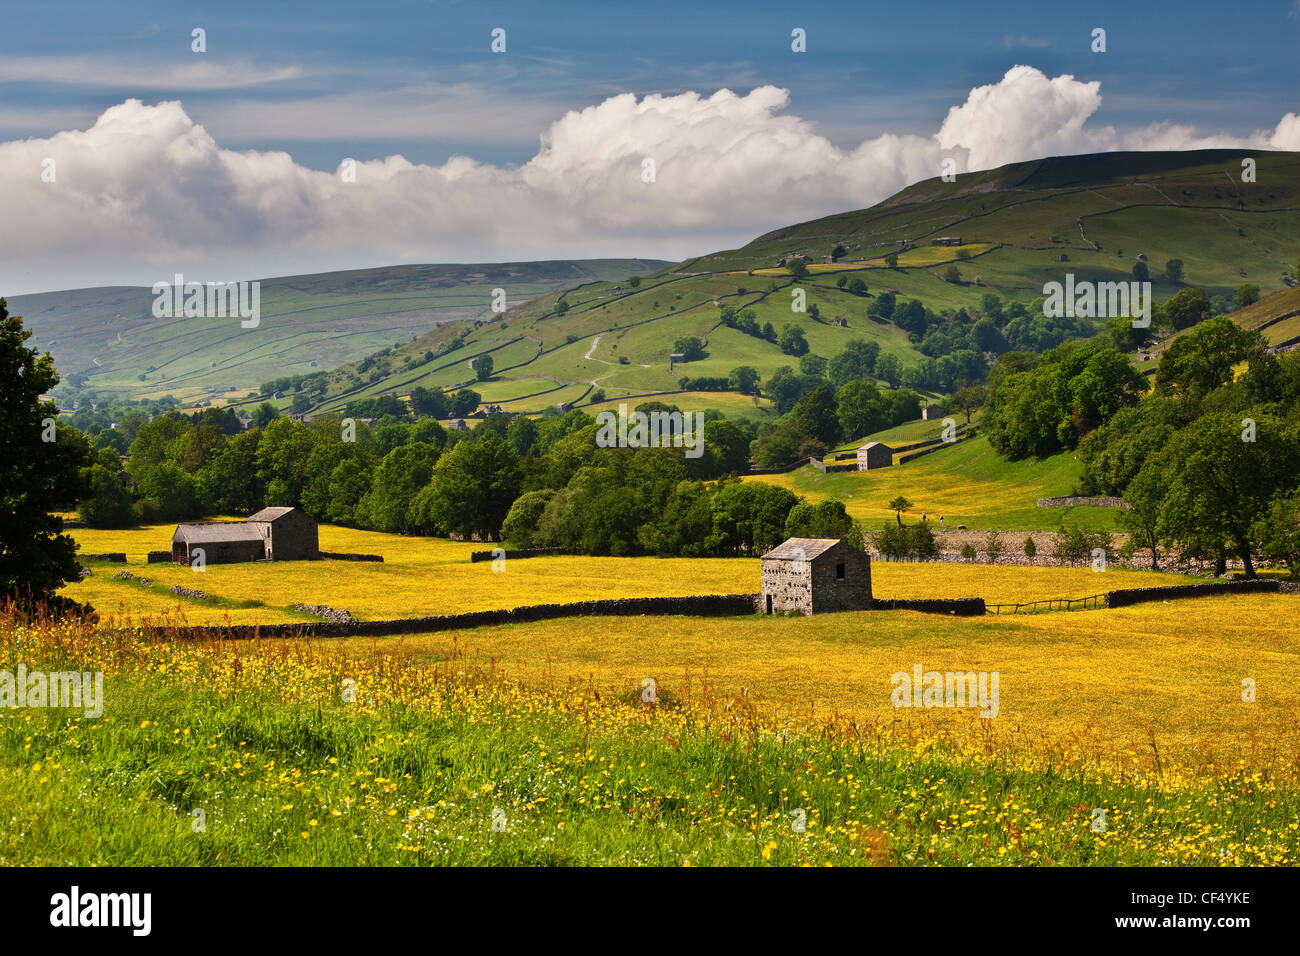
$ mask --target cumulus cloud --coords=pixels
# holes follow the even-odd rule
[[[180,270],[201,279],[258,276],[409,261],[461,261],[638,255],[678,258],[736,245],[773,227],[875,203],[912,182],[937,175],[946,156],[956,160],[959,173],[1047,155],[1118,148],[1185,148],[1213,142],[1182,126],[1154,126],[1128,137],[1087,123],[1101,105],[1100,85],[1017,65],[998,82],[973,89],[963,104],[953,107],[933,137],[884,134],[842,150],[788,109],[788,91],[765,85],[744,94],[617,95],[559,118],[543,132],[536,155],[520,166],[497,166],[455,156],[441,165],[417,165],[399,156],[357,163],[354,183],[334,171],[308,170],[284,152],[226,150],[175,101],[148,105],[133,99],[106,110],[90,128],[0,144],[0,222],[0,287],[12,292],[113,282],[148,284]],[[1249,145],[1300,149],[1300,117],[1288,113],[1273,131],[1255,133]],[[653,162],[654,180],[646,183],[647,161]]]

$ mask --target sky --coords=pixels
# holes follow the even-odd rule
[[[10,3],[0,2],[0,223],[0,295],[109,284],[152,284],[180,272],[204,282],[400,263],[637,256],[675,260],[735,246],[773,228],[875,203],[954,160],[960,172],[1049,155],[1127,148],[1300,149],[1300,1],[1051,3],[687,3],[181,2]],[[504,31],[504,52],[493,52],[493,30]],[[1094,50],[1096,29],[1105,30],[1105,51]]]

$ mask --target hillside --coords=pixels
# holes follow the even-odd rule
[[[775,230],[738,249],[703,255],[657,274],[634,288],[622,280],[579,283],[518,306],[498,322],[441,327],[383,357],[389,372],[351,367],[331,378],[316,411],[338,411],[354,398],[386,394],[405,395],[415,386],[453,388],[473,383],[472,359],[491,352],[496,370],[491,381],[474,386],[486,400],[520,412],[580,400],[599,387],[609,400],[681,391],[680,377],[724,377],[738,365],[752,365],[765,378],[782,365],[798,365],[774,343],[720,324],[721,309],[752,310],[759,325],[800,325],[813,353],[829,359],[854,337],[872,340],[907,367],[923,358],[899,326],[867,314],[880,292],[895,291],[900,306],[913,297],[934,311],[963,308],[977,315],[988,292],[1030,307],[1047,281],[1062,280],[1066,272],[1094,281],[1129,281],[1139,255],[1149,264],[1157,302],[1181,287],[1165,281],[1163,264],[1176,257],[1184,262],[1183,285],[1200,285],[1210,297],[1227,296],[1241,283],[1252,282],[1266,292],[1283,289],[1300,248],[1300,153],[1256,152],[1257,183],[1241,183],[1241,150],[1114,153],[1044,159],[961,176],[952,184],[934,178],[909,187],[876,206]],[[779,262],[796,255],[809,257],[809,275],[798,282],[821,318],[790,310],[794,276]],[[675,340],[694,335],[706,343],[706,357],[668,369]],[[751,398],[731,393],[691,397],[689,401],[761,414]],[[423,356],[458,335],[464,344],[428,363]],[[862,278],[867,292],[841,290],[836,282]],[[939,236],[961,236],[961,246],[930,245]],[[848,251],[834,264],[824,261],[838,244]],[[962,278],[946,282],[942,273],[955,264]],[[885,263],[890,252],[898,256],[896,268]]]
[[[11,313],[23,316],[37,347],[50,350],[64,380],[121,397],[154,397],[170,394],[187,401],[242,397],[269,379],[337,367],[450,322],[470,322],[491,314],[492,288],[505,288],[508,302],[517,302],[575,284],[646,273],[667,265],[664,261],[622,259],[479,264],[407,265],[261,280],[261,322],[256,329],[241,329],[237,320],[199,318],[154,318],[152,290],[141,287],[107,287],[15,296],[7,300]]]

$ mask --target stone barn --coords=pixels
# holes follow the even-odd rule
[[[320,558],[317,521],[298,509],[285,507],[264,508],[242,522],[214,522],[179,524],[174,533],[171,545],[172,560],[178,564],[190,565],[195,549],[202,549],[204,562],[214,564],[266,560],[312,560]]]
[[[263,560],[266,556],[265,542],[260,528],[245,522],[216,522],[178,525],[171,541],[171,557],[175,563],[188,566],[196,549],[202,550],[204,563],[230,563]]]
[[[266,557],[271,560],[314,560],[320,558],[317,521],[299,509],[287,507],[270,507],[263,509],[246,519],[246,523],[261,526],[266,544]]]
[[[922,416],[923,420],[937,420],[943,417],[946,413],[944,406],[939,404],[928,404],[922,411]]]
[[[837,611],[868,610],[872,607],[870,556],[836,539],[791,538],[761,558],[762,610],[766,613],[801,613],[805,615]]]
[[[858,470],[863,471],[892,466],[894,453],[892,447],[880,442],[870,442],[859,448],[857,454]]]

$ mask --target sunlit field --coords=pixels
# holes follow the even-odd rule
[[[320,535],[322,550],[383,554],[384,563],[332,561],[211,564],[202,572],[169,563],[144,564],[144,552],[167,545],[174,525],[123,531],[72,530],[84,553],[127,552],[127,571],[148,578],[156,587],[112,579],[123,565],[92,563],[93,576],[69,585],[62,593],[106,613],[140,618],[180,607],[190,623],[271,623],[305,619],[290,607],[295,603],[343,608],[362,620],[393,619],[605,598],[751,593],[761,590],[757,559],[677,559],[564,556],[507,560],[495,571],[492,562],[469,563],[469,553],[492,545],[366,532],[322,525]],[[1090,568],[1004,567],[980,565],[873,562],[873,593],[879,598],[980,597],[991,603],[1020,603],[1058,598],[1077,598],[1115,589],[1188,581],[1180,576],[1117,570],[1095,573]],[[208,594],[214,601],[200,601],[172,595],[168,589],[176,585]]]
[[[386,641],[175,641],[134,632],[0,620],[0,663],[104,671],[104,710],[99,719],[54,708],[0,710],[0,864],[237,865],[617,864],[688,865],[1295,865],[1300,862],[1296,759],[1299,668],[1295,642],[1275,626],[1291,609],[1275,597],[1231,597],[1124,610],[963,621],[904,612],[726,620],[670,618],[553,622]],[[888,708],[889,673],[913,666],[999,670],[1000,714],[988,721],[967,710],[913,712]],[[1257,702],[1241,701],[1241,676],[1257,681]],[[649,675],[660,683],[653,702],[642,696]]]
[[[959,618],[900,611],[828,614],[804,618],[756,617],[728,619],[675,617],[611,618],[592,623],[560,620],[403,637],[398,641],[355,638],[342,641],[351,655],[412,654],[418,660],[495,661],[509,676],[533,687],[558,688],[575,681],[598,691],[632,696],[647,677],[679,699],[698,697],[705,687],[724,698],[743,695],[761,709],[813,716],[850,715],[857,719],[901,722],[930,732],[964,721],[979,724],[972,710],[892,708],[890,676],[920,664],[927,670],[1000,673],[1000,710],[992,726],[1025,740],[1084,740],[1112,759],[1177,755],[1189,761],[1228,760],[1257,748],[1274,749],[1291,760],[1300,749],[1300,640],[1276,624],[1295,612],[1297,599],[1287,594],[1205,598],[1107,609],[1007,617]],[[1257,701],[1242,702],[1242,680],[1255,681]]]

